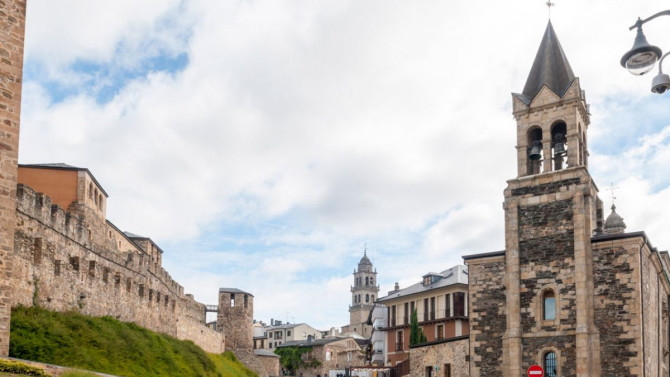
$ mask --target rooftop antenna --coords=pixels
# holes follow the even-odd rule
[[[548,10],[548,15],[549,21],[551,18],[551,7],[556,5],[550,0],[546,0],[548,1],[544,4],[547,6]]]

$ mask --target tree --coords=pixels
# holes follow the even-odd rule
[[[410,346],[413,345],[427,342],[427,339],[421,328],[419,327],[418,322],[417,310],[415,308],[411,315],[410,339]]]
[[[321,364],[318,360],[314,359],[303,360],[303,354],[308,354],[312,351],[312,347],[306,347],[290,346],[288,347],[275,348],[274,353],[280,356],[280,363],[283,369],[291,375],[295,375],[296,371],[302,368],[315,368],[321,365]]]

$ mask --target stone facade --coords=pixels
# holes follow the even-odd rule
[[[660,253],[650,245],[644,233],[623,233],[626,227],[621,217],[613,213],[605,224],[598,190],[587,169],[588,154],[586,133],[590,120],[584,93],[577,78],[573,75],[550,23],[523,92],[513,96],[514,115],[517,121],[518,177],[509,181],[505,193],[505,250],[501,252],[465,256],[470,269],[471,324],[470,343],[470,376],[523,376],[531,365],[543,365],[547,377],[568,376],[572,377],[631,376],[659,377],[668,375],[668,306],[670,261],[667,252]]]
[[[503,338],[506,332],[506,296],[504,279],[505,275],[505,265],[504,252],[490,253],[482,257],[467,261],[469,269],[470,334],[469,351],[470,356],[469,369],[472,376],[502,377],[502,371],[500,367],[503,363]]]
[[[466,377],[470,376],[469,367],[469,342],[467,337],[461,337],[450,340],[445,340],[412,347],[410,351],[410,377],[435,377],[439,376],[460,377]]]
[[[217,329],[221,329],[226,336],[226,350],[253,350],[253,295],[237,289],[221,288],[219,291],[219,298],[217,318]]]
[[[24,185],[19,185],[17,190],[16,227],[14,242],[14,258],[12,278],[13,296],[12,305],[32,306],[37,305],[55,311],[77,310],[90,316],[111,316],[123,321],[134,322],[144,327],[183,339],[190,339],[209,352],[219,353],[223,351],[223,335],[205,326],[205,306],[195,301],[191,295],[185,295],[182,288],[146,251],[126,237],[111,224],[81,208],[74,212],[65,211],[59,205],[53,205],[50,198]],[[126,238],[122,246],[135,245],[123,250],[118,249],[115,238]],[[73,203],[71,210],[79,205]]]
[[[15,219],[17,175],[22,81],[26,5],[26,0],[6,0],[0,2],[0,141],[0,277],[0,344],[0,356],[7,356],[9,349],[9,335],[12,295],[11,277],[12,269],[12,261]]]

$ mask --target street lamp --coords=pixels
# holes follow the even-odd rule
[[[643,24],[653,19],[663,15],[670,15],[670,10],[666,10],[653,15],[645,20],[639,18],[634,25],[628,29],[637,28],[637,33],[633,47],[621,58],[621,65],[634,75],[643,75],[652,70],[656,62],[659,61],[659,73],[652,81],[652,92],[661,94],[670,88],[670,76],[662,73],[662,64],[664,59],[670,52],[663,55],[661,49],[648,43],[642,29]]]

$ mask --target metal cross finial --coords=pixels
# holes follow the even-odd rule
[[[613,206],[616,198],[615,194],[615,190],[619,188],[618,186],[614,186],[614,185],[615,184],[611,183],[610,187],[605,190],[611,191],[610,192],[612,204]]]
[[[551,14],[551,7],[556,5],[550,0],[546,0],[548,1],[544,4],[547,6],[548,10],[548,16],[550,20]]]
[[[364,255],[366,255],[367,251],[367,243],[364,243]]]

